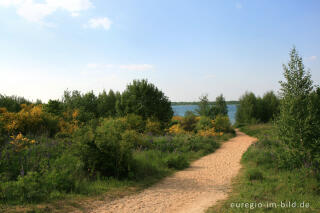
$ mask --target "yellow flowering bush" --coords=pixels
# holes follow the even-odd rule
[[[172,119],[173,122],[181,122],[183,119],[183,117],[181,116],[173,116]]]
[[[42,111],[42,105],[31,105],[21,104],[21,109],[18,113],[13,112],[9,112],[3,108],[1,111],[0,121],[4,123],[4,127],[6,131],[10,134],[14,134],[21,133],[25,134],[29,133],[36,134],[41,133],[41,134],[45,133],[52,134],[57,130],[57,119],[51,115]]]
[[[16,153],[17,152],[21,151],[25,149],[29,146],[29,145],[34,144],[37,142],[33,139],[29,139],[26,137],[22,135],[24,134],[20,133],[19,134],[10,136],[11,139],[10,144],[14,145]]]
[[[183,134],[187,132],[185,131],[184,131],[180,124],[175,124],[171,126],[168,130],[169,133],[172,134]]]
[[[187,117],[175,116],[171,120],[176,123],[167,130],[171,134],[197,134],[197,135],[206,137],[213,136],[221,136],[225,133],[223,132],[228,132],[233,129],[232,128],[228,117],[226,116],[222,116],[218,115],[215,120],[210,119],[209,117],[203,116],[192,116]],[[193,128],[185,128],[187,122],[188,126],[192,127],[191,123],[195,125],[195,131],[193,131]]]
[[[63,117],[59,119],[58,126],[59,130],[59,134],[66,135],[70,135],[74,133],[79,127],[79,120],[78,122],[79,110],[77,109],[73,109],[75,110],[70,110],[63,112]]]
[[[145,132],[147,133],[151,133],[155,135],[159,135],[164,131],[162,131],[160,122],[156,121],[152,121],[151,119],[148,119],[146,123]]]
[[[8,110],[4,107],[0,107],[0,115],[2,113],[6,113],[7,111]]]
[[[230,121],[228,116],[218,115],[217,115],[213,124],[213,125],[215,128],[217,132],[232,132],[233,129],[232,129]]]
[[[214,121],[210,119],[211,118],[205,116],[201,116],[198,121],[196,127],[196,128],[198,131],[203,130],[209,130],[213,128],[214,126]]]
[[[207,137],[212,136],[222,136],[223,134],[223,132],[215,132],[215,129],[213,128],[209,128],[211,129],[199,130],[197,133],[198,135]]]

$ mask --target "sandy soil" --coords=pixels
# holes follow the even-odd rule
[[[231,179],[236,176],[241,167],[240,162],[241,156],[256,139],[252,137],[248,136],[241,132],[238,132],[236,137],[224,143],[217,151],[198,160],[192,163],[191,167],[182,171],[177,172],[173,175],[165,179],[151,187],[146,189],[139,193],[124,197],[104,204],[98,208],[91,211],[97,213],[128,213],[132,212],[147,213],[181,213],[196,213],[203,212],[213,205],[219,200],[226,199],[231,186]]]

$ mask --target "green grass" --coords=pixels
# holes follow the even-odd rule
[[[233,181],[233,189],[228,199],[220,202],[216,205],[208,209],[207,213],[224,212],[291,212],[320,212],[320,185],[312,171],[308,168],[290,169],[279,169],[277,166],[277,160],[276,156],[279,151],[279,142],[276,137],[275,128],[272,124],[260,124],[242,127],[240,130],[252,136],[256,137],[260,140],[249,148],[243,156],[241,162],[243,167],[239,175]],[[289,201],[298,205],[304,202],[310,204],[310,208],[281,208],[281,202],[288,204]],[[243,208],[232,207],[235,204],[247,203]],[[272,208],[273,203],[279,204],[278,208]],[[261,208],[257,206],[260,202],[265,206]],[[252,205],[250,210],[250,204]]]
[[[144,185],[130,181],[122,180],[121,181],[113,178],[108,178],[110,179],[105,179],[93,181],[88,181],[83,184],[83,194],[75,193],[60,193],[62,192],[51,193],[48,201],[34,204],[15,205],[7,204],[0,204],[0,212],[36,212],[34,213],[60,212],[67,213],[75,210],[79,210],[86,211],[88,207],[93,201],[100,200],[108,200],[128,195],[137,191],[143,188]]]

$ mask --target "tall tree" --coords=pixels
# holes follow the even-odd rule
[[[117,113],[120,115],[126,115],[131,113],[142,116],[144,120],[148,118],[154,119],[160,121],[163,127],[169,123],[173,115],[173,111],[172,109],[170,100],[166,97],[164,93],[157,88],[154,84],[150,83],[146,80],[134,80],[131,84],[127,85],[126,90],[122,93],[121,98],[117,103]]]
[[[197,107],[196,111],[200,116],[209,116],[210,114],[210,107],[211,109],[210,103],[208,99],[208,95],[206,94],[199,97],[199,99],[200,103],[199,101],[198,108]]]
[[[211,117],[215,118],[217,115],[221,115],[226,116],[228,115],[228,111],[227,104],[225,100],[225,99],[222,94],[220,96],[216,97],[216,100],[214,104],[211,109]]]
[[[277,122],[279,137],[282,141],[290,147],[304,154],[305,158],[305,161],[309,161],[311,157],[310,156],[314,140],[313,129],[314,128],[313,121],[313,112],[309,110],[313,108],[310,95],[314,88],[310,73],[305,70],[302,60],[294,46],[290,53],[290,60],[287,65],[283,65],[285,81],[280,81],[281,88],[280,92],[281,100],[279,118]]]
[[[262,107],[262,111],[260,115],[261,121],[266,122],[270,121],[271,120],[276,116],[279,114],[279,106],[280,102],[279,98],[275,95],[273,91],[271,91],[264,94],[262,99],[261,102]]]
[[[109,116],[114,117],[116,114],[116,94],[112,91],[114,90],[110,90],[108,94],[107,94],[105,90],[103,92],[99,94],[98,99],[98,106],[97,104],[98,109],[98,113],[100,117],[107,117]]]
[[[248,124],[253,123],[257,121],[258,103],[256,96],[251,92],[246,92],[239,100],[240,103],[237,110],[236,115],[236,122],[238,125],[243,124]]]

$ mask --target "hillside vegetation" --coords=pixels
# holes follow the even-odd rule
[[[104,91],[97,96],[92,92],[83,94],[78,91],[66,91],[62,100],[51,100],[46,103],[37,102],[32,103],[22,98],[4,96],[0,96],[0,145],[1,149],[0,170],[0,204],[2,209],[11,209],[15,205],[49,202],[75,198],[81,196],[91,196],[115,190],[131,192],[130,187],[142,188],[177,170],[188,167],[191,161],[215,151],[219,146],[220,142],[233,136],[234,132],[226,115],[217,113],[215,118],[189,113],[184,117],[173,117],[171,104],[167,97],[157,88],[146,80],[137,80],[128,85],[126,90],[121,94],[111,90],[108,94]]]

